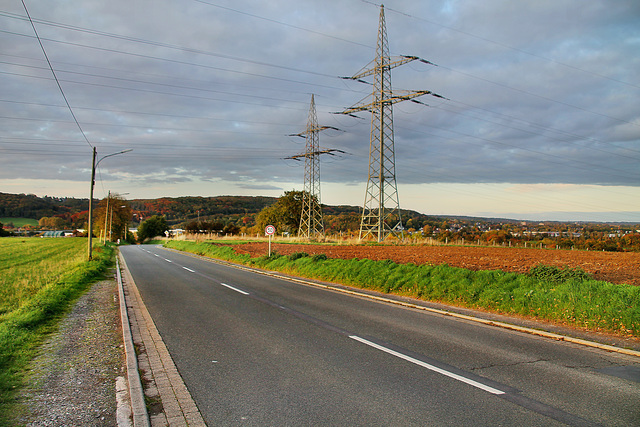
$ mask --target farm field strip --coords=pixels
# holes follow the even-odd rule
[[[0,316],[18,308],[49,284],[54,282],[62,276],[69,268],[81,263],[84,259],[86,247],[86,240],[70,238],[66,239],[55,239],[45,240],[32,238],[28,239],[20,238],[1,238],[0,243]]]
[[[400,264],[413,263],[417,265],[425,264],[436,265],[444,264],[476,271],[483,270],[498,270],[526,274],[533,267],[539,264],[558,267],[582,268],[596,279],[618,284],[623,283],[640,286],[640,252],[605,252],[527,248],[516,248],[461,246],[395,245],[328,245],[273,243],[272,250],[281,255],[288,255],[298,252],[304,252],[310,255],[324,254],[330,258],[353,259],[390,260]],[[249,254],[253,257],[262,256],[267,253],[267,242],[257,242],[238,244],[231,244],[227,242],[222,244],[231,246],[240,254]]]
[[[8,421],[7,416],[14,412],[15,395],[25,384],[27,368],[46,336],[54,330],[62,315],[79,296],[93,283],[103,277],[113,260],[114,249],[110,246],[104,247],[94,247],[94,258],[90,261],[86,261],[86,251],[87,239],[79,238],[63,238],[49,239],[2,237],[0,241],[0,425],[14,425]]]

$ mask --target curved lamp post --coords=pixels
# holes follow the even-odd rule
[[[109,215],[105,214],[105,219],[104,234],[103,245],[106,245],[106,237],[107,233],[106,232],[107,228],[107,224]],[[110,212],[111,212],[111,222],[112,220],[112,214],[113,206],[111,207],[111,211],[109,209],[110,193],[110,189],[109,191],[107,200],[107,204],[105,212]],[[125,193],[113,193],[119,196],[131,194],[127,192]],[[123,208],[127,206],[123,205],[120,207]],[[111,230],[111,224],[108,229]]]
[[[92,231],[93,222],[92,218],[93,202],[93,193],[95,181],[95,170],[99,163],[106,158],[109,157],[125,153],[132,151],[132,149],[129,149],[114,153],[106,155],[101,158],[96,162],[97,149],[94,145],[93,149],[92,170],[90,188],[89,209],[88,232],[88,259],[91,260],[92,258]]]

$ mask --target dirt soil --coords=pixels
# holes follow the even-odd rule
[[[335,245],[284,244],[272,243],[272,250],[282,255],[286,255],[297,252],[305,252],[310,255],[325,254],[329,257],[342,259],[363,258],[378,260],[391,260],[398,263],[408,263],[438,265],[446,263],[451,266],[465,268],[471,270],[501,270],[510,272],[525,273],[538,264],[561,267],[580,268],[593,275],[596,279],[618,284],[624,283],[640,286],[640,252],[605,252],[524,248],[440,246],[406,246],[384,245],[369,246],[353,245]],[[268,242],[231,245],[241,254],[249,254],[254,257],[267,255],[268,250]]]

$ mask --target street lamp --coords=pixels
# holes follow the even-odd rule
[[[94,145],[93,149],[92,168],[90,188],[89,209],[88,234],[88,259],[91,260],[92,258],[92,230],[93,222],[92,218],[93,204],[93,193],[95,181],[95,170],[99,163],[106,158],[117,155],[132,151],[132,149],[129,149],[107,155],[106,155],[101,158],[96,162],[97,149]]]
[[[103,245],[106,245],[107,233],[107,228],[108,216],[109,218],[108,212],[110,212],[109,208],[109,204],[111,195],[110,194],[110,190],[109,190],[105,212],[105,217],[104,234]],[[126,193],[122,193],[118,194],[119,193],[113,193],[118,196],[131,194],[127,192]],[[112,211],[113,207],[111,207],[111,214],[112,216]],[[124,205],[120,207],[126,207]]]
[[[112,238],[112,234],[113,214],[113,206],[112,206],[110,211],[109,218],[109,239],[112,243],[113,240]],[[120,208],[125,208],[128,206],[124,205],[121,205]],[[106,235],[106,228],[105,230],[105,237]]]

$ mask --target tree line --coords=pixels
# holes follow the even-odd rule
[[[168,227],[184,229],[188,233],[231,235],[243,234],[262,235],[267,224],[274,225],[279,233],[297,235],[300,222],[303,191],[286,191],[280,198],[238,196],[160,198],[151,200],[126,200],[116,194],[96,202],[94,213],[94,235],[107,240],[135,240],[128,230],[140,226],[152,217],[163,218]],[[589,224],[577,224],[554,222],[527,224],[514,220],[465,217],[436,217],[409,210],[401,210],[405,239],[431,238],[441,242],[477,242],[481,244],[523,246],[525,242],[551,247],[613,251],[640,250],[640,225]],[[40,197],[32,195],[0,193],[0,217],[21,217],[38,219],[40,229],[86,229],[88,220],[88,199]],[[362,208],[354,206],[331,206],[323,205],[325,234],[358,238]]]

